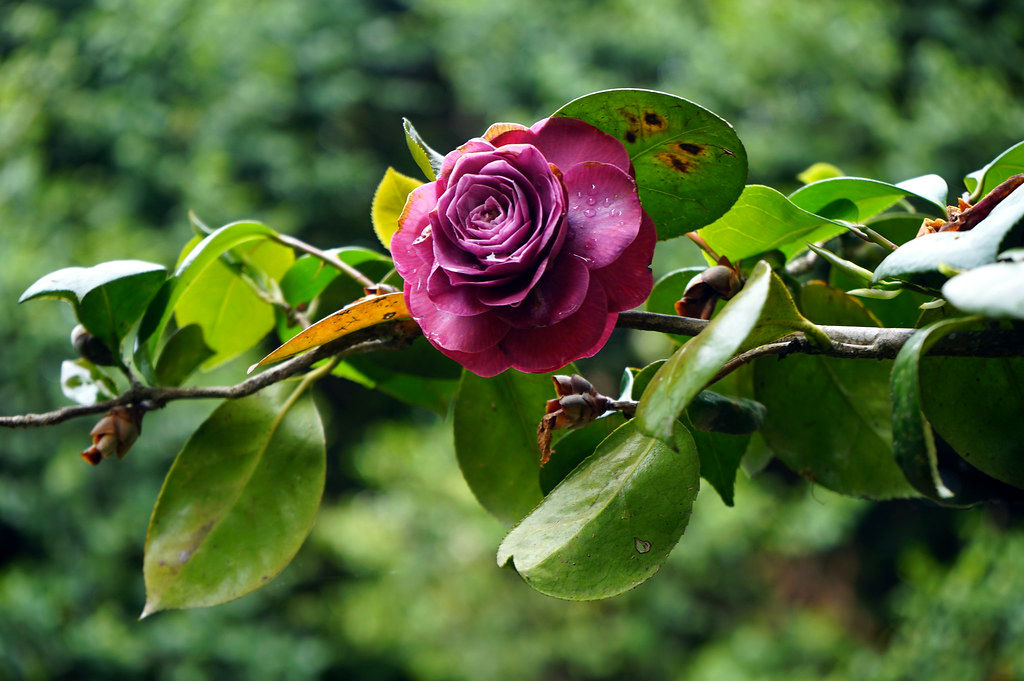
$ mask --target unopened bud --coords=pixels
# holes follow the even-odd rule
[[[104,459],[115,454],[119,459],[124,457],[138,437],[141,431],[142,412],[135,408],[117,406],[110,410],[96,425],[90,432],[93,442],[92,446],[82,452],[82,457],[92,465],[97,465]]]
[[[79,324],[74,327],[71,333],[71,343],[80,356],[96,365],[115,366],[117,362],[111,350],[97,337],[90,333],[83,325]]]
[[[730,299],[742,288],[742,283],[735,269],[729,265],[721,264],[709,268],[693,277],[687,285],[682,298],[675,305],[677,313],[682,316],[709,319],[718,299]]]
[[[541,467],[547,463],[552,453],[550,446],[553,431],[560,429],[575,429],[584,427],[608,411],[611,399],[596,392],[591,383],[581,376],[575,374],[571,376],[557,375],[552,377],[558,398],[546,401],[546,413],[538,427],[538,444],[541,454]]]

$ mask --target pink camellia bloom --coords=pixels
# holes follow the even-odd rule
[[[592,356],[604,346],[616,323],[617,313],[637,306],[647,298],[654,283],[650,267],[656,238],[653,222],[641,207],[629,157],[620,141],[579,120],[555,116],[527,128],[520,126],[492,126],[502,132],[471,140],[446,156],[436,181],[422,185],[411,193],[390,246],[395,265],[404,282],[405,303],[428,339],[440,351],[480,376],[493,376],[511,367],[527,372],[554,371],[579,358]]]

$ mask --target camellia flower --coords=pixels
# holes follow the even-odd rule
[[[653,222],[641,207],[629,155],[619,141],[583,121],[555,116],[531,126],[494,125],[483,138],[474,138],[446,156],[436,180],[411,192],[390,245],[396,268],[405,281],[403,297],[427,339],[443,353],[480,376],[493,376],[511,367],[528,372],[551,372],[577,359],[592,356],[604,346],[615,325],[618,312],[633,308],[647,299],[653,284],[650,267],[656,238]]]

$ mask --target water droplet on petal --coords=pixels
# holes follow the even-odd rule
[[[590,189],[587,194],[593,195],[597,193],[597,191],[596,184],[592,184]]]
[[[591,196],[592,197],[588,197],[586,201],[588,205],[593,205],[597,202],[595,198]]]
[[[583,213],[585,217],[590,218],[594,217],[596,215],[596,211],[594,209],[588,208]]]

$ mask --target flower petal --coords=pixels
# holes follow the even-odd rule
[[[554,371],[579,358],[592,356],[604,346],[615,325],[617,314],[608,314],[606,298],[603,287],[595,282],[589,289],[585,300],[577,311],[560,323],[550,326],[510,330],[499,345],[508,357],[513,367],[526,372],[543,372]]]
[[[424,230],[431,225],[427,216],[436,203],[436,182],[431,182],[418,187],[410,193],[398,222],[399,228],[392,237],[390,248],[396,269],[404,279],[409,279],[413,271],[425,264],[429,265],[433,261],[431,237],[422,238]]]
[[[479,302],[477,294],[480,290],[479,287],[468,285],[453,285],[446,271],[436,264],[426,281],[427,295],[431,303],[441,310],[457,315],[466,316],[476,315],[490,311],[489,307]]]
[[[496,346],[477,353],[460,352],[438,347],[439,351],[475,374],[485,378],[492,377],[503,372],[511,367],[511,363],[507,356],[500,347]]]
[[[516,328],[527,328],[552,325],[562,321],[577,311],[584,303],[590,283],[591,274],[585,263],[573,256],[564,254],[552,263],[547,273],[530,290],[528,295],[521,297],[522,303],[515,307],[498,308],[495,312]],[[495,299],[486,301],[498,305],[503,304]]]
[[[505,335],[510,327],[507,323],[492,313],[487,313],[470,316],[455,315],[435,307],[426,294],[425,287],[408,286],[408,281],[405,290],[405,300],[413,317],[421,327],[426,338],[434,345],[442,348],[465,352],[479,352],[495,346]]]
[[[634,181],[631,177],[612,165],[586,162],[575,166],[564,174],[569,201],[567,219],[569,227],[564,248],[585,260],[591,269],[605,267],[618,259],[638,234],[643,213]]]
[[[650,268],[657,237],[653,221],[644,211],[638,236],[615,262],[603,268],[594,271],[590,274],[603,284],[608,298],[609,311],[616,312],[632,309],[642,304],[650,294],[653,286],[653,274]]]
[[[490,140],[496,146],[517,143],[534,144],[548,160],[565,172],[578,163],[590,161],[610,164],[631,175],[633,171],[628,152],[619,140],[591,125],[577,119],[565,117],[552,117],[535,123],[528,131],[512,130]]]

